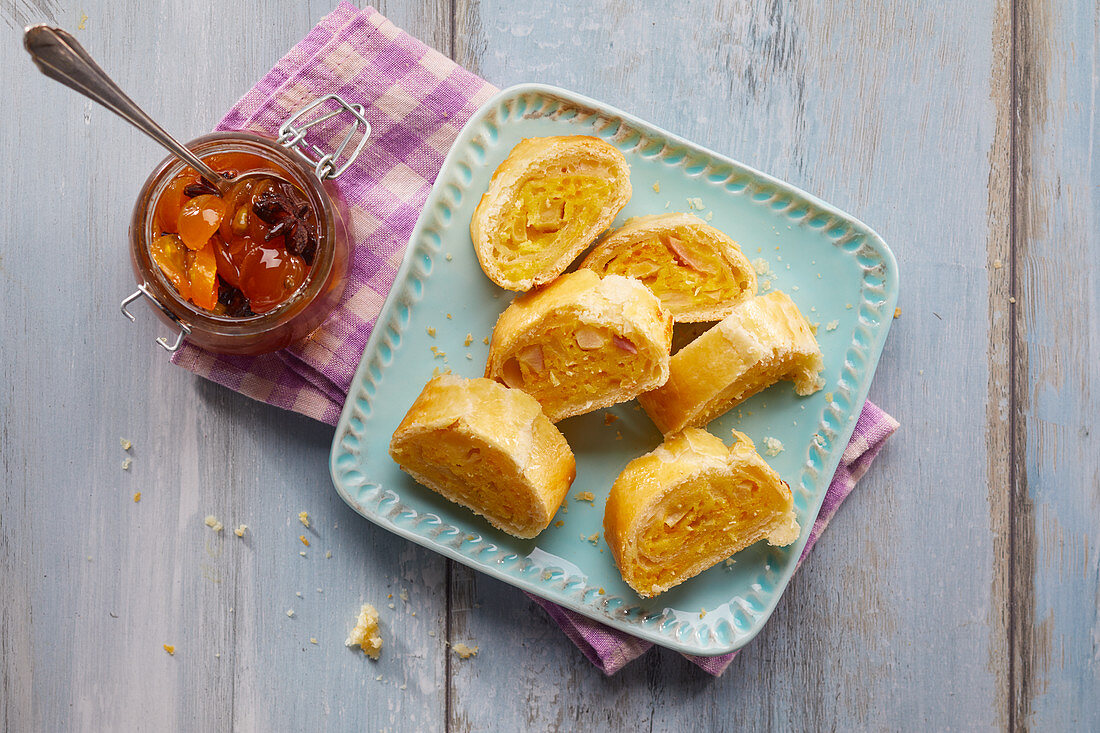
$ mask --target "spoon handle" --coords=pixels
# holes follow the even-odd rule
[[[204,178],[220,190],[226,188],[226,180],[163,129],[123,92],[71,35],[62,29],[41,24],[27,27],[24,33],[24,44],[34,62],[42,73],[97,102],[129,122],[186,162]]]

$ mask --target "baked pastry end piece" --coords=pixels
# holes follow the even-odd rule
[[[519,538],[532,538],[546,528],[564,498],[576,474],[575,458],[563,435],[548,421],[537,401],[520,390],[514,390],[485,378],[467,379],[447,374],[432,378],[418,396],[393,435],[389,450],[391,457],[415,480],[444,497],[485,517],[494,526]]]
[[[728,450],[721,440],[701,429],[690,428],[667,437],[659,448],[630,462],[611,487],[605,508],[604,523],[605,537],[625,582],[643,597],[653,597],[694,576],[763,538],[775,545],[792,544],[801,534],[794,514],[791,490],[756,452],[751,441],[736,432],[737,442]]]
[[[640,396],[639,402],[660,430],[667,435],[687,427],[701,427],[758,392],[782,380],[793,381],[797,394],[808,395],[822,388],[823,357],[809,325],[790,297],[779,290],[741,302],[731,314],[672,356],[669,377],[663,386]]]

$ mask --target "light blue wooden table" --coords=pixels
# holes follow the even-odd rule
[[[903,427],[834,521],[763,632],[716,681],[671,652],[654,651],[609,680],[590,666],[540,609],[518,592],[386,534],[343,506],[330,484],[326,465],[332,429],[241,397],[171,366],[152,341],[161,328],[147,315],[131,326],[116,309],[133,284],[126,253],[127,216],[140,184],[162,152],[115,117],[36,73],[19,44],[22,24],[45,19],[69,28],[135,99],[184,138],[200,135],[333,5],[329,2],[202,3],[122,0],[2,0],[0,55],[0,455],[0,730],[492,730],[975,729],[1096,730],[1100,725],[1100,306],[1100,157],[1097,98],[1100,12],[1095,2],[680,2],[383,2],[390,19],[498,85],[541,80],[596,97],[809,190],[870,223],[891,244],[903,273],[900,310],[871,394]],[[386,647],[378,664],[344,648],[343,640],[361,601],[373,601],[383,614]],[[203,526],[207,514],[251,528],[243,541]],[[447,651],[449,641],[480,646],[479,656],[463,661]],[[304,509],[314,520],[304,558],[297,515]]]

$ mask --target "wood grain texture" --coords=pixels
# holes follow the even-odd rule
[[[1094,428],[1100,409],[1100,200],[1100,154],[1097,150],[1097,85],[1100,74],[1100,8],[1094,3],[1055,4],[1030,0],[1018,3],[1015,35],[1018,48],[1015,79],[1017,91],[1016,229],[1013,279],[1018,338],[1016,411],[1018,437],[1014,569],[1016,629],[1015,725],[1044,731],[1094,728],[1100,718],[1100,551],[1096,521],[1100,513],[1100,436]]]
[[[919,7],[907,2],[597,2],[518,5],[497,0],[386,1],[378,6],[392,21],[499,85],[538,80],[589,94],[813,192],[873,225],[898,255],[902,306],[870,394],[903,425],[799,572],[764,631],[717,681],[672,652],[656,649],[610,679],[595,670],[538,607],[516,590],[391,536],[352,513],[331,488],[326,465],[332,429],[215,387],[169,365],[152,339],[165,330],[144,311],[132,326],[116,310],[134,284],[125,260],[126,222],[140,183],[162,152],[110,114],[37,74],[16,41],[19,25],[44,18],[69,28],[133,97],[184,139],[201,134],[335,3],[268,0],[248,33],[240,33],[241,7],[167,0],[0,0],[9,42],[0,45],[3,137],[0,233],[0,730],[547,730],[1088,729],[1100,726],[1100,445],[1094,429],[1100,356],[1100,183],[1095,142],[1099,15],[1095,4],[1007,0]],[[378,664],[342,645],[362,600],[381,611],[386,647]],[[478,657],[459,660],[447,644],[479,645]],[[219,535],[202,524],[208,513],[227,524]],[[242,521],[251,528],[242,541],[228,531]],[[314,518],[308,531],[296,519],[302,509]]]

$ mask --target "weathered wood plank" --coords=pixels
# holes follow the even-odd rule
[[[433,554],[401,542],[354,515],[333,492],[326,467],[332,429],[238,396],[172,367],[152,339],[165,331],[145,309],[131,326],[118,314],[118,301],[134,288],[126,250],[127,218],[139,185],[163,152],[112,115],[37,73],[11,31],[0,53],[6,99],[0,155],[11,162],[0,174],[9,203],[0,214],[0,352],[3,479],[0,485],[0,607],[0,728],[7,730],[164,730],[443,729],[445,715],[445,562]],[[186,139],[201,133],[322,16],[332,4],[269,3],[257,24],[230,4],[202,9],[180,2],[149,8],[130,1],[54,3],[54,19],[74,32],[117,81],[170,129]],[[342,645],[362,600],[380,609],[388,643],[379,664]],[[449,38],[449,19],[396,3],[392,19],[424,37]],[[124,472],[120,436],[133,440],[132,468]],[[228,525],[218,536],[202,523],[210,513]],[[228,532],[241,521],[251,528],[242,541]],[[301,509],[314,517],[311,531],[297,523]]]
[[[1100,278],[1100,153],[1095,149],[1100,10],[1095,3],[1057,4],[1020,0],[1016,16],[1017,68],[1016,249],[1012,270],[1017,324],[1016,371],[1017,470],[1013,528],[1014,532],[1014,724],[1039,730],[1094,729],[1100,719],[1100,554],[1096,519],[1100,511],[1100,436],[1094,428],[1100,409]]]
[[[808,4],[628,5],[601,2],[565,15],[540,6],[520,8],[485,2],[459,8],[457,58],[500,85],[533,79],[567,86],[640,114],[659,124],[804,187],[872,223],[893,247],[902,271],[901,319],[896,323],[871,395],[903,420],[902,432],[835,521],[807,567],[796,578],[770,624],[720,681],[706,684],[674,655],[658,652],[613,680],[603,681],[530,604],[506,587],[479,577],[462,600],[482,606],[465,620],[468,636],[524,650],[534,667],[501,669],[510,652],[485,647],[477,661],[455,667],[452,720],[459,730],[484,728],[502,714],[477,703],[508,680],[535,711],[519,705],[503,725],[605,726],[624,730],[647,718],[660,729],[790,726],[794,728],[990,727],[1004,720],[1005,637],[988,620],[996,614],[993,587],[998,557],[988,528],[991,514],[1004,515],[1008,496],[975,494],[987,473],[984,439],[989,322],[985,256],[997,217],[990,208],[991,160],[997,146],[995,97],[1008,90],[991,82],[996,21],[993,3],[920,13],[906,3],[841,4],[825,9]]]

